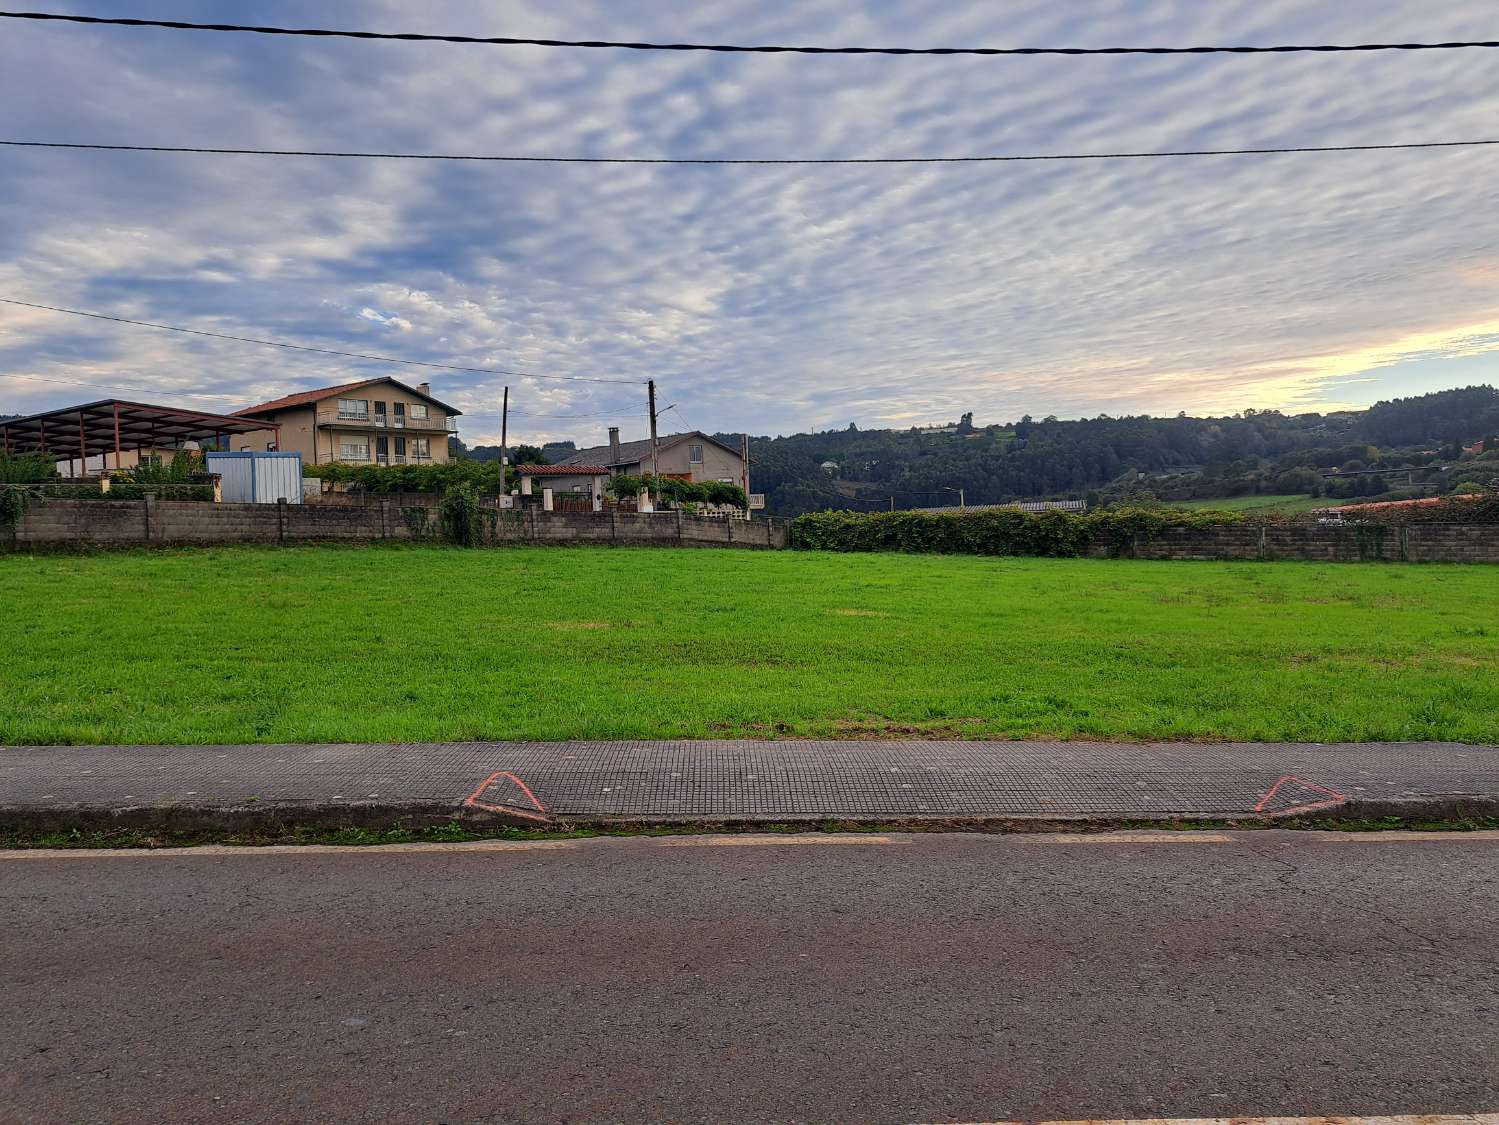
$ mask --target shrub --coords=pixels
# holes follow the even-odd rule
[[[663,476],[659,481],[659,494],[664,498],[683,505],[702,503],[733,506],[743,510],[748,509],[748,498],[743,488],[734,484],[718,481],[691,482]],[[653,479],[649,474],[616,476],[608,482],[608,491],[618,499],[635,499],[642,492],[652,489]]]
[[[55,457],[43,451],[22,453],[0,453],[0,483],[37,483],[56,479],[58,475]]]
[[[439,507],[439,519],[444,539],[457,546],[474,547],[482,546],[484,525],[476,488],[467,482],[449,486]]]

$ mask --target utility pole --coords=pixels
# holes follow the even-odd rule
[[[504,386],[502,405],[502,431],[500,447],[500,457],[502,469],[500,479],[500,495],[508,495],[508,449],[507,445],[508,429],[508,386]]]
[[[652,502],[652,507],[656,508],[659,504],[660,497],[656,397],[656,388],[653,378],[648,383],[648,401],[650,432],[652,477],[651,487],[653,491]]]
[[[966,505],[965,490],[961,487],[959,488],[960,500],[960,510],[965,509]]]
[[[889,499],[889,508],[890,512],[895,512],[896,508],[896,498],[893,494]]]

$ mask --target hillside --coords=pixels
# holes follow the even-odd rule
[[[1499,474],[1499,391],[1485,384],[1379,403],[1367,410],[1289,415],[1274,411],[1248,411],[1229,417],[1107,417],[1070,421],[1027,416],[1013,422],[975,427],[969,414],[953,425],[925,430],[861,430],[851,424],[847,429],[752,440],[754,491],[766,493],[769,511],[781,516],[842,506],[862,511],[885,506],[893,494],[898,508],[955,504],[961,486],[970,505],[1030,498],[1077,497],[1099,502],[1147,494],[1166,501],[1260,495],[1326,496],[1336,499],[1404,492],[1425,495],[1494,480]],[[1325,478],[1326,472],[1408,468],[1411,474]],[[1486,453],[1465,453],[1461,447],[1485,440]]]

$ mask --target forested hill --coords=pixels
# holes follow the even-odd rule
[[[946,427],[902,430],[845,429],[780,437],[752,437],[752,490],[766,493],[769,510],[780,516],[837,507],[874,508],[895,494],[898,508],[955,504],[960,486],[970,504],[1033,498],[1075,497],[1107,500],[1128,491],[1156,491],[1163,499],[1287,492],[1357,495],[1385,490],[1378,478],[1327,484],[1321,475],[1328,470],[1430,465],[1463,457],[1462,446],[1487,438],[1490,452],[1499,428],[1499,391],[1484,384],[1380,403],[1365,411],[1289,415],[1274,411],[1249,411],[1229,417],[1108,417],[1071,421],[1027,417],[998,425],[974,425],[971,414]]]

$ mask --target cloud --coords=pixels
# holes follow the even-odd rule
[[[1334,405],[1360,393],[1362,373],[1414,356],[1460,356],[1488,346],[1499,273],[1492,237],[1496,152],[1450,151],[1065,164],[853,168],[464,165],[51,152],[12,154],[0,190],[0,294],[193,327],[469,366],[631,380],[635,386],[430,372],[435,391],[463,408],[466,440],[493,441],[502,387],[520,411],[605,417],[526,420],[523,439],[592,438],[611,422],[643,432],[642,382],[653,377],[690,425],[757,432],[942,420],[973,409],[980,419]],[[829,156],[1135,150],[1463,138],[1487,135],[1499,100],[1484,52],[1185,58],[1002,59],[684,55],[294,40],[22,25],[0,40],[0,79],[13,136],[132,142],[575,155]],[[1310,9],[1292,2],[1183,6],[1163,0],[980,6],[930,1],[856,9],[828,2],[773,8],[746,0],[710,6],[512,3],[479,6],[453,1],[422,6],[420,27],[550,36],[871,43],[1285,42],[1467,37],[1480,30],[1463,10],[1378,3]],[[204,396],[203,406],[231,406],[373,373],[371,365],[84,321],[0,305],[0,373],[0,411],[64,404],[84,390],[46,377]],[[415,27],[410,5],[337,2],[320,7],[320,22],[350,26]],[[188,19],[232,15],[227,6],[202,0]],[[294,4],[270,4],[264,19],[295,16]]]
[[[361,318],[391,328],[403,331],[410,331],[413,327],[410,321],[402,317],[381,313],[375,309],[368,307],[363,307],[357,315]]]

